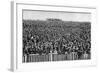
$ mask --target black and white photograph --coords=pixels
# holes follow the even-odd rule
[[[81,6],[56,5],[36,4],[28,2],[16,2],[12,3],[14,7],[11,9],[13,9],[11,14],[13,15],[12,18],[12,38],[11,59],[11,69],[14,71],[29,71],[40,70],[55,69],[60,68],[58,69],[64,68],[66,69],[70,67],[78,67],[95,66],[97,62],[97,52],[98,46],[96,46],[96,42],[98,41],[96,34],[98,32],[96,28],[97,26],[96,20],[97,16],[96,9],[95,7],[86,7],[81,5]]]
[[[23,9],[22,12],[22,63],[39,62],[64,61],[68,61],[85,60],[91,60],[91,13],[89,12],[80,12],[62,11],[58,11],[40,10],[33,10]]]

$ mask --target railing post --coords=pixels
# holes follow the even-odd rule
[[[50,60],[51,62],[53,57],[52,56],[52,51],[50,51]]]

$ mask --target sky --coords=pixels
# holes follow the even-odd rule
[[[48,18],[54,18],[61,19],[65,21],[77,21],[84,22],[85,21],[86,22],[91,21],[91,14],[89,13],[85,13],[81,12],[83,13],[75,12],[61,12],[47,11],[36,11],[28,10],[24,10],[23,13],[23,19],[26,20],[46,20]]]

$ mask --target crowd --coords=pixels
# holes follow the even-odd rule
[[[23,40],[24,44],[26,41],[27,42],[25,46],[23,48],[24,54],[28,54],[26,55],[31,54],[39,54],[40,55],[45,54],[49,54],[51,50],[53,52],[51,53],[62,54],[67,54],[65,53],[69,54],[73,52],[77,53],[78,57],[79,60],[81,58],[83,54],[87,54],[90,55],[90,51],[91,45],[90,41],[84,41],[84,40],[73,37],[71,36],[73,35],[68,35],[70,36],[66,39],[65,39],[62,37],[54,41],[50,41],[42,42],[44,41],[39,41],[39,37],[37,36],[32,36],[27,38],[27,41]]]
[[[90,30],[88,31],[83,29],[80,33],[71,32],[67,35],[62,35],[54,39],[50,39],[49,35],[45,34],[45,36],[39,34],[39,35],[34,34],[30,33],[27,35],[23,37],[23,56],[26,55],[34,54],[41,55],[47,55],[51,53],[53,54],[64,55],[62,54],[66,55],[71,54],[75,54],[77,57],[77,59],[83,59],[87,58],[85,59],[90,59],[91,53],[91,41]],[[42,37],[43,39],[40,38]]]

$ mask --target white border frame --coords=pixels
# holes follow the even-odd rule
[[[31,3],[19,2],[12,2],[12,7],[13,5],[12,10],[12,32],[13,30],[12,35],[12,48],[11,52],[12,54],[11,65],[11,69],[14,71],[31,71],[33,68],[34,70],[41,69],[51,69],[60,68],[73,67],[88,66],[92,66],[96,65],[97,62],[96,62],[97,57],[96,52],[97,54],[96,49],[97,51],[95,36],[96,38],[95,34],[96,30],[96,8],[94,7],[81,7],[67,6],[51,5],[44,5],[36,4],[32,4],[32,1]],[[79,12],[87,12],[91,13],[91,39],[92,39],[91,42],[92,43],[91,48],[92,55],[91,56],[91,60],[85,60],[69,61],[65,61],[61,62],[63,61],[55,62],[47,62],[35,63],[37,62],[33,63],[26,63],[22,64],[22,48],[21,50],[22,46],[22,40],[21,42],[22,38],[22,9],[36,10],[40,10],[55,11],[64,11]]]

